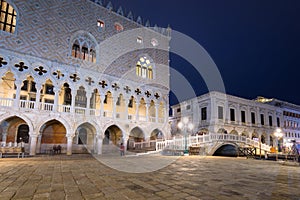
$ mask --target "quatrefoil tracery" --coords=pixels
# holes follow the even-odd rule
[[[43,66],[39,66],[39,67],[34,69],[34,71],[38,72],[38,73],[40,76],[46,73],[47,73],[47,69],[46,71]]]
[[[19,64],[15,64],[15,67],[18,68],[18,71],[22,71],[21,72],[25,70],[23,69],[28,69],[28,65],[27,67],[24,62],[20,62]]]

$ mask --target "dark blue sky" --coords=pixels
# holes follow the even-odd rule
[[[144,23],[148,18],[153,26],[156,22],[157,26],[166,27],[169,23],[173,30],[179,31],[191,37],[204,47],[216,64],[222,76],[227,93],[246,98],[252,99],[259,95],[269,97],[273,97],[300,105],[300,92],[299,88],[300,84],[300,14],[300,1],[296,0],[197,0],[178,1],[171,0],[112,0],[115,11],[121,5],[126,13],[131,10],[135,18],[141,16]],[[177,69],[185,75],[193,86],[198,96],[208,91],[201,77],[193,74],[192,66],[184,60],[175,55],[171,55],[171,67]],[[171,104],[175,103],[175,98],[171,97]],[[186,71],[187,67],[191,69]]]

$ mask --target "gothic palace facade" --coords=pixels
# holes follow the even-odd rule
[[[277,147],[278,138],[276,138],[275,133],[278,129],[282,132],[283,137],[279,138],[279,145],[282,147],[290,147],[295,140],[300,145],[300,106],[275,99],[268,99],[260,97],[254,100],[250,100],[218,92],[211,92],[201,96],[185,101],[173,106],[172,107],[171,127],[173,135],[180,134],[180,130],[177,126],[180,120],[184,117],[188,117],[190,122],[194,124],[194,129],[189,133],[191,134],[226,133],[246,136],[253,139],[259,140],[263,143],[276,147]]]
[[[25,141],[25,150],[32,155],[45,152],[54,145],[61,145],[63,152],[69,155],[82,152],[87,148],[91,153],[101,154],[105,145],[119,145],[122,141],[126,146],[129,141],[145,141],[159,137],[169,137],[168,115],[169,71],[169,54],[170,28],[151,27],[148,21],[143,24],[140,17],[134,19],[132,12],[124,13],[121,7],[114,10],[113,5],[109,3],[105,5],[99,0],[37,0],[33,1],[13,0],[1,0],[0,33],[0,100],[1,146],[14,145]]]

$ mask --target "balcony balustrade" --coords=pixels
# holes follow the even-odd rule
[[[137,116],[134,114],[126,114],[126,112],[119,112],[113,113],[113,111],[107,110],[103,110],[103,112],[99,109],[92,109],[80,107],[76,107],[76,105],[73,110],[71,106],[72,105],[58,105],[56,106],[52,103],[51,103],[40,102],[37,109],[36,107],[36,101],[24,100],[19,100],[17,109],[24,110],[38,110],[48,112],[71,113],[73,113],[77,115],[100,116],[106,118],[109,118],[119,120],[128,120],[133,121],[137,120]],[[156,118],[155,116],[151,116],[147,117],[143,115],[138,115],[138,120],[144,122],[160,123],[164,123],[165,122],[165,118]],[[14,108],[14,106],[17,100],[16,99],[4,98],[0,98],[0,107],[5,108]]]

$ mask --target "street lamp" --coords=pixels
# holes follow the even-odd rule
[[[278,154],[280,146],[279,145],[279,139],[283,137],[283,134],[280,128],[277,128],[275,133],[274,134],[277,139],[277,149],[278,149],[276,153],[276,162],[278,159]]]
[[[194,126],[193,125],[192,123],[189,123],[189,119],[186,117],[184,117],[178,124],[178,128],[182,129],[184,132],[185,146],[184,151],[184,155],[188,155],[187,142],[187,129],[192,130]]]

